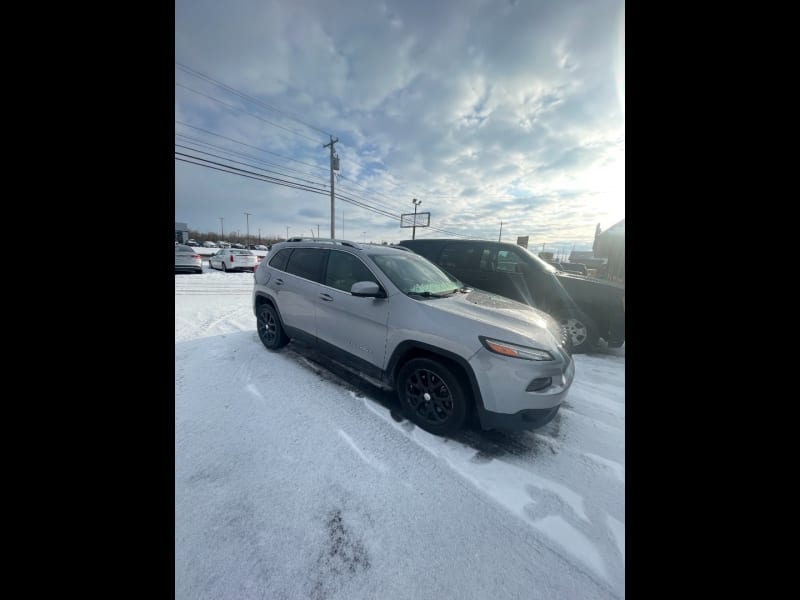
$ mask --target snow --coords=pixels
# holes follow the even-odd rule
[[[576,357],[576,379],[565,404],[552,422],[536,432],[486,432],[470,428],[451,439],[434,437],[399,416],[393,394],[362,381],[307,348],[292,343],[278,352],[269,352],[260,344],[251,307],[252,273],[223,273],[209,269],[206,261],[204,274],[175,274],[175,598],[624,598],[624,414],[624,348]]]

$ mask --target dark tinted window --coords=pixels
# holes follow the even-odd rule
[[[276,255],[272,257],[269,263],[269,266],[279,270],[285,271],[289,256],[292,250],[290,249],[284,249],[279,251]]]
[[[339,251],[331,251],[327,267],[324,284],[329,286],[341,290],[349,292],[354,282],[369,281],[378,283],[376,279],[366,266],[356,257],[350,254]]]
[[[522,272],[522,269],[518,265],[523,262],[522,258],[514,252],[506,249],[500,249],[497,254],[496,263],[496,270],[501,271],[516,273]]]
[[[483,252],[479,245],[467,244],[452,244],[444,247],[439,258],[438,264],[447,270],[454,269],[467,269],[478,270]]]
[[[310,248],[296,248],[290,257],[286,268],[286,272],[312,281],[321,282],[322,276],[322,269],[325,256],[328,251]]]

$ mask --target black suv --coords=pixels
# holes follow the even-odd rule
[[[599,337],[604,337],[610,346],[619,346],[624,340],[624,305],[616,299],[624,294],[624,290],[608,289],[600,282],[574,282],[570,280],[562,284],[562,278],[556,276],[556,269],[530,251],[516,244],[478,240],[436,239],[403,240],[399,244],[425,257],[468,285],[522,302],[548,313],[555,318],[569,335],[573,353],[589,352],[596,344]]]

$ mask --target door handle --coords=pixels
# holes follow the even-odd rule
[[[277,278],[275,281],[276,285],[283,285],[284,282],[283,281],[281,278]]]
[[[319,297],[324,301],[331,302],[333,299],[329,294],[325,293],[321,293]]]

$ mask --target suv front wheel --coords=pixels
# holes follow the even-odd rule
[[[286,345],[290,341],[283,329],[280,320],[275,309],[268,304],[262,304],[258,311],[257,322],[257,331],[260,339],[265,347],[271,350],[276,350]]]
[[[402,367],[398,375],[396,387],[401,406],[411,420],[426,431],[438,435],[449,435],[460,429],[466,421],[468,410],[467,399],[459,381],[450,370],[437,361],[425,358],[417,358],[409,361]]]
[[[569,336],[571,344],[571,352],[575,354],[588,353],[593,349],[597,342],[597,335],[595,332],[594,327],[585,321],[574,317],[566,316],[559,319],[559,323]]]

